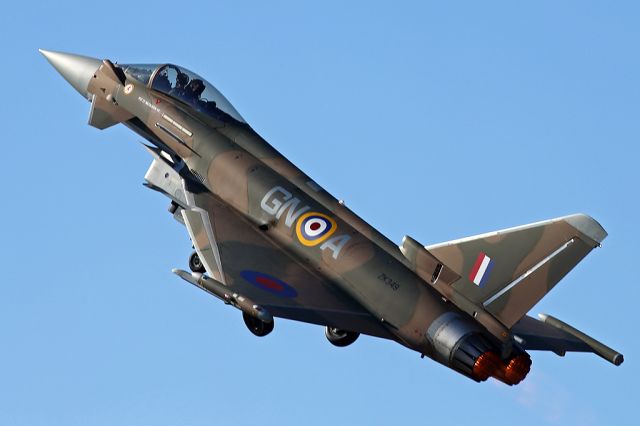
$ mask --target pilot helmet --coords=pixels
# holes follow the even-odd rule
[[[187,74],[181,72],[177,74],[176,81],[176,85],[184,87],[185,86],[186,86],[189,81],[189,78]]]

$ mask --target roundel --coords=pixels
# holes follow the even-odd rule
[[[124,89],[124,93],[128,95],[129,94],[133,91],[133,87],[134,88],[132,84],[127,84]]]
[[[293,287],[281,280],[275,277],[259,272],[248,270],[240,271],[240,275],[249,283],[261,289],[282,297],[292,298],[297,296],[297,291]]]
[[[310,212],[301,216],[298,220],[296,227],[296,233],[299,240],[303,245],[310,246],[314,246],[321,243],[337,230],[337,225],[334,219],[324,214],[315,212]]]

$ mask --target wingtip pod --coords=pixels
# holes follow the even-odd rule
[[[578,339],[591,348],[592,351],[596,354],[614,365],[619,366],[624,362],[624,356],[620,353],[584,333],[572,326],[548,314],[538,314],[540,321],[567,333]]]
[[[619,353],[615,355],[613,359],[613,364],[617,366],[621,365],[624,361],[624,356],[621,354]]]
[[[237,293],[232,293],[228,287],[212,278],[197,272],[190,273],[186,271],[175,268],[171,271],[184,280],[205,291],[217,297],[226,303],[235,307],[248,315],[266,323],[273,323],[274,320],[272,314],[249,298],[243,296]]]

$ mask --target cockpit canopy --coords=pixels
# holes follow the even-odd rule
[[[213,85],[187,69],[170,64],[131,64],[121,66],[127,76],[137,80],[151,88],[189,105],[200,112],[222,121],[228,121],[233,120],[245,123],[245,121],[230,103]]]

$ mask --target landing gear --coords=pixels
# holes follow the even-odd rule
[[[204,265],[198,255],[195,251],[190,255],[189,260],[189,267],[192,272],[194,272],[205,273],[206,271]]]
[[[265,322],[243,312],[242,316],[245,323],[250,332],[259,337],[262,337],[267,335],[273,331],[274,327],[274,322]]]
[[[352,332],[343,330],[333,327],[326,326],[325,331],[325,335],[331,344],[338,347],[344,347],[350,345],[356,341],[360,334],[356,332]]]

